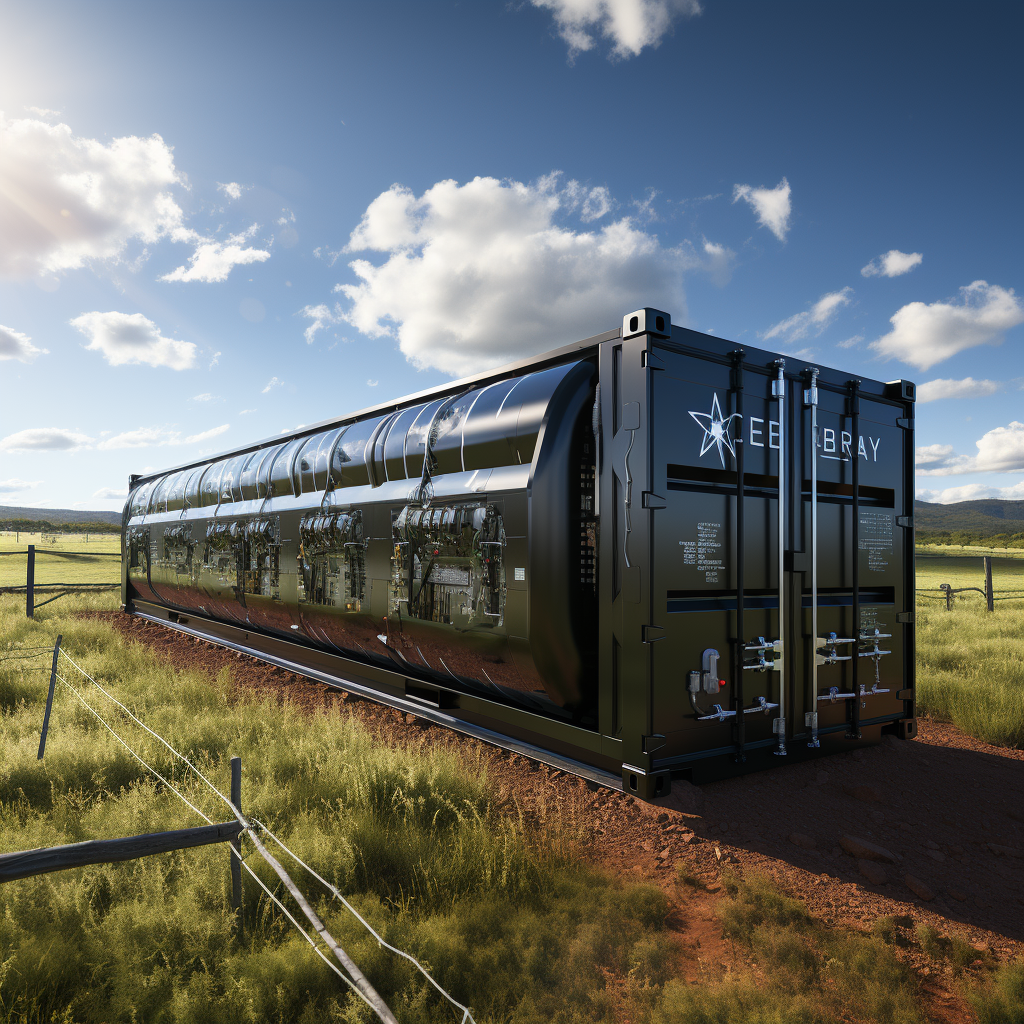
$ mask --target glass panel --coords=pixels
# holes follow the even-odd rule
[[[348,429],[335,449],[332,461],[332,472],[337,486],[345,487],[369,484],[369,477],[366,462],[366,451],[367,443],[383,417],[376,417],[352,424]]]
[[[225,464],[221,461],[208,466],[203,476],[200,486],[200,505],[204,507],[218,504],[219,496],[219,480]]]
[[[300,438],[289,442],[280,449],[272,467],[270,489],[271,496],[276,497],[294,495],[292,476],[292,467],[294,458],[300,447],[305,442],[306,438]]]

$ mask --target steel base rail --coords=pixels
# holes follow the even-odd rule
[[[346,691],[396,709],[527,758],[570,773],[606,788],[622,792],[623,787],[621,776],[530,743],[451,716],[435,708],[384,692],[350,677],[338,675],[313,668],[305,664],[265,652],[257,647],[234,641],[135,608],[130,614],[174,630],[250,656],[298,675],[318,681],[333,689]],[[190,615],[192,622],[199,618]]]

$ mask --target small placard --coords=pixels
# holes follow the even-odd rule
[[[515,581],[525,581],[525,567],[516,567],[514,571],[514,577]]]

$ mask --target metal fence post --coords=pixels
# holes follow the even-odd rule
[[[230,841],[234,852],[230,855],[232,888],[232,905],[235,915],[238,939],[242,939],[244,934],[243,925],[242,881],[241,872],[241,847],[240,836]],[[231,770],[231,791],[230,796],[231,802],[237,811],[241,814],[241,762],[240,757],[232,757],[230,762]]]
[[[994,610],[994,597],[992,579],[992,560],[991,556],[984,556],[985,584],[985,590],[987,605],[987,610],[990,612]]]
[[[51,711],[56,679],[58,658],[62,635],[58,635],[54,649],[49,687],[37,759],[43,759],[48,729],[48,725]]]
[[[35,555],[35,545],[29,543],[27,552],[26,607],[26,611],[27,617],[34,618],[34,583]]]

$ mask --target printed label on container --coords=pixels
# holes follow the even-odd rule
[[[705,521],[696,523],[694,539],[679,540],[679,545],[682,549],[684,569],[698,573],[706,584],[722,585],[725,580],[724,545],[723,541],[724,525],[720,522]]]
[[[515,567],[514,572],[514,577],[515,581],[525,581],[525,567]]]
[[[861,511],[859,515],[859,550],[867,552],[867,566],[870,571],[885,571],[893,554],[893,518],[892,514],[867,512]]]

